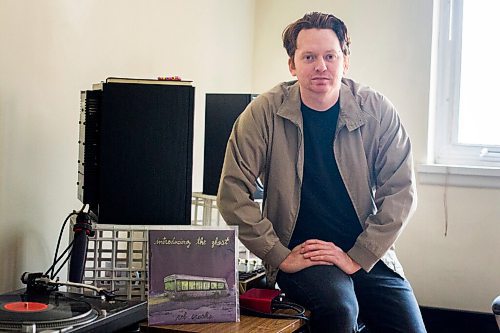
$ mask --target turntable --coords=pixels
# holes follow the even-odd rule
[[[101,290],[97,290],[97,295],[88,295],[58,291],[57,287],[61,285],[77,285],[73,283],[67,283],[52,281],[38,273],[32,274],[25,273],[22,279],[28,286],[26,290],[21,290],[6,294],[0,295],[0,331],[39,332],[93,332],[98,331],[102,332],[123,331],[138,331],[139,322],[144,321],[147,317],[147,308],[146,301],[123,300],[115,299],[111,293]]]

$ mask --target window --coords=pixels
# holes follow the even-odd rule
[[[500,168],[500,94],[499,86],[500,70],[498,39],[500,29],[496,23],[500,9],[500,1],[484,0],[465,1],[461,0],[434,0],[434,23],[431,98],[431,120],[429,147],[429,163],[452,166],[479,167],[484,169]]]
[[[168,291],[174,291],[175,289],[175,282],[171,280],[172,281],[166,281],[165,284],[165,290]]]

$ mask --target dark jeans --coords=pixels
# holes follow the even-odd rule
[[[409,282],[392,271],[380,261],[368,274],[362,269],[350,276],[346,274],[335,266],[314,266],[292,274],[279,271],[277,281],[280,288],[289,298],[311,310],[311,331],[323,333],[328,332],[336,333],[349,332],[357,332],[358,328],[357,321],[359,317],[367,327],[370,333],[389,333],[393,332],[412,333],[421,333],[426,331],[418,305]]]

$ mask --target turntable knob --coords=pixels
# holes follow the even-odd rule
[[[107,315],[107,311],[105,309],[101,309],[100,312],[103,317],[106,317]]]

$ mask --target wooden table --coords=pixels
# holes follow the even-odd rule
[[[150,333],[165,333],[169,332],[182,333],[251,333],[257,332],[270,333],[291,333],[296,331],[300,328],[305,325],[305,321],[301,319],[277,319],[257,317],[242,315],[240,317],[240,322],[218,323],[194,324],[173,325],[155,326],[148,327],[147,324],[141,325],[141,332]]]

